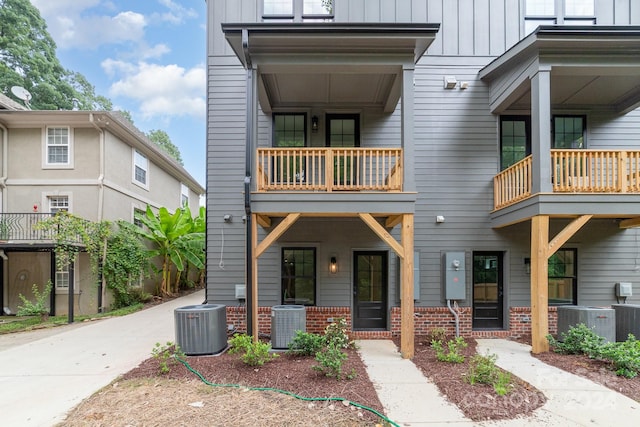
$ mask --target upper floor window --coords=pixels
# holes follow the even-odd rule
[[[67,212],[69,211],[69,196],[63,195],[65,196],[61,196],[47,196],[48,205],[49,213],[54,215],[57,213],[62,211]]]
[[[182,207],[189,206],[189,189],[185,184],[181,184],[181,195],[180,206]]]
[[[525,0],[525,34],[529,34],[540,25],[592,25],[596,23],[594,3],[594,0]]]
[[[553,116],[553,148],[562,149],[580,149],[585,148],[585,127],[586,118],[583,116]]]
[[[333,0],[263,0],[263,12],[262,16],[264,21],[279,20],[294,21],[298,22],[303,21],[323,21],[333,19]]]
[[[273,147],[302,147],[306,146],[306,113],[273,113]]]
[[[530,121],[528,116],[501,116],[500,123],[500,153],[501,171],[522,160],[531,153],[530,130]]]
[[[147,157],[138,151],[134,149],[133,160],[134,165],[133,172],[133,181],[138,184],[146,188],[148,187],[148,162]]]
[[[45,159],[44,164],[48,167],[68,167],[72,166],[71,157],[72,159],[71,140],[70,131],[69,127],[46,127],[45,150]]]

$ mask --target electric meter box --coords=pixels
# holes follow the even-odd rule
[[[632,283],[628,282],[618,282],[615,286],[616,296],[619,297],[631,297],[632,295]]]
[[[442,258],[443,266],[444,288],[445,300],[462,300],[466,299],[466,277],[465,256],[465,252],[445,252]]]

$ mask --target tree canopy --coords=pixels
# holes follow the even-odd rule
[[[162,149],[173,158],[181,165],[184,165],[180,152],[177,146],[173,144],[169,136],[165,131],[161,130],[151,130],[147,135],[148,138]]]
[[[32,5],[29,0],[0,0],[0,91],[8,96],[12,86],[22,86],[32,94],[30,102],[32,109],[51,110],[65,109],[70,110],[74,108],[89,110],[112,110],[112,104],[108,98],[95,94],[95,89],[82,74],[64,69],[56,55],[56,44],[48,32],[47,27],[37,8]]]

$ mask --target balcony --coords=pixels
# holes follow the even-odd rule
[[[551,181],[553,194],[640,194],[640,151],[626,150],[562,150],[554,149],[550,151],[552,176]],[[509,206],[528,198],[532,195],[532,157],[529,156],[501,172],[494,177],[494,209],[498,210]]]
[[[33,244],[34,243],[52,243],[55,237],[50,231],[39,228],[37,224],[53,217],[53,214],[47,213],[0,213],[0,245],[23,243]],[[75,244],[80,244],[82,240],[77,236],[68,243]]]
[[[398,148],[258,148],[257,153],[257,192],[291,191],[304,192],[333,192],[338,191],[377,192],[401,192],[403,188],[402,149]]]

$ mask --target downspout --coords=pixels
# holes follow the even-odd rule
[[[245,280],[247,325],[247,335],[258,337],[258,331],[253,331],[253,316],[252,309],[255,296],[253,294],[253,271],[252,230],[251,189],[252,146],[253,126],[253,78],[252,65],[249,50],[248,30],[245,27],[242,31],[242,44],[245,61],[245,66],[247,71],[246,88],[246,136],[245,159],[244,198],[244,203],[246,219],[245,245],[246,251],[246,276]]]
[[[104,188],[105,156],[105,141],[104,132],[95,122],[93,113],[89,113],[89,120],[91,124],[99,133],[99,165],[98,188],[98,205],[97,218],[98,222],[102,221],[104,205]],[[97,303],[98,307],[98,312],[101,313],[105,310],[103,306],[105,298],[106,285],[103,273],[102,272],[102,266],[100,264],[98,276],[98,299]],[[102,263],[106,257],[103,253]],[[106,244],[105,246],[105,253],[106,251]]]

